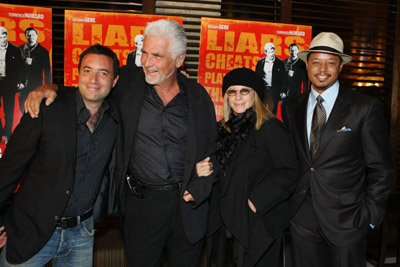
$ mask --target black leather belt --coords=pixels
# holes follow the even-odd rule
[[[93,215],[93,210],[91,210],[80,216],[72,217],[63,217],[58,220],[56,227],[58,227],[64,229],[65,229],[77,226],[79,224]]]
[[[177,184],[163,185],[156,185],[148,184],[141,182],[140,182],[143,188],[148,190],[157,191],[169,191],[177,189],[181,189],[182,187],[182,182],[176,183]]]
[[[144,183],[140,180],[136,178],[131,175],[127,175],[126,178],[127,183],[129,187],[131,194],[140,198],[144,198],[145,196],[145,192],[146,190],[153,191],[170,191],[183,188],[182,187],[182,182],[166,185],[157,185]]]

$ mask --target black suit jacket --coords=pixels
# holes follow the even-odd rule
[[[294,98],[298,96],[303,92],[303,93],[308,91],[308,76],[305,62],[298,58],[296,62],[292,65],[292,69],[290,69],[288,62],[289,58],[288,58],[284,60],[284,61],[286,69],[288,81],[288,87],[287,98]],[[292,71],[292,76],[290,76],[289,71]]]
[[[44,83],[47,84],[51,83],[51,74],[50,65],[49,52],[42,46],[38,43],[35,49],[31,51],[30,56],[32,59],[31,65],[28,65],[25,61],[26,76],[26,80],[25,84],[30,91],[35,89]],[[24,45],[21,45],[20,47],[22,55],[23,53]]]
[[[285,69],[285,63],[280,58],[276,57],[272,69],[272,85],[271,92],[270,98],[271,96],[274,106],[274,113],[276,113],[277,104],[280,100],[280,94],[283,93],[287,94],[287,89],[288,84],[287,75]],[[264,79],[265,75],[264,68],[265,61],[265,57],[258,59],[255,71],[258,74]],[[266,97],[268,92],[265,93]]]
[[[393,174],[388,132],[381,105],[378,100],[354,91],[344,86],[340,86],[339,93],[322,135],[319,148],[314,159],[311,159],[307,137],[306,120],[307,104],[309,93],[303,95],[291,101],[287,107],[288,118],[286,122],[296,146],[300,169],[300,179],[294,195],[291,200],[291,208],[293,216],[304,200],[310,189],[315,216],[323,232],[330,242],[337,246],[343,246],[357,241],[366,236],[370,223],[377,225],[382,221],[385,209],[385,203],[391,190]],[[340,131],[345,128],[351,129],[351,131]]]
[[[59,93],[54,103],[48,107],[42,104],[39,118],[32,119],[29,114],[25,114],[10,139],[4,154],[0,161],[0,211],[4,208],[8,201],[12,199],[12,204],[0,218],[0,225],[4,225],[7,233],[7,260],[11,263],[21,263],[29,259],[45,245],[55,229],[57,221],[61,216],[68,201],[74,185],[76,154],[77,116],[75,95],[76,89],[68,88],[64,94]],[[13,192],[23,176],[22,182],[17,193],[13,197]],[[117,119],[116,111],[110,104],[110,112]]]
[[[25,84],[25,72],[23,58],[22,60],[20,49],[12,43],[8,42],[8,47],[6,53],[6,77],[4,81],[3,85],[0,89],[0,96],[5,95],[14,95],[17,91],[17,84],[21,83]]]
[[[136,51],[138,50],[134,49],[136,50],[132,50],[128,55],[126,65],[129,68],[141,68],[141,66],[137,66],[135,62],[136,58]]]
[[[225,171],[225,176],[221,173],[218,177],[218,193],[213,193],[213,201],[210,216],[210,234],[217,230],[222,223],[249,252],[250,261],[254,264],[264,254],[274,239],[281,237],[284,230],[288,225],[290,220],[289,207],[289,198],[294,191],[297,179],[297,159],[290,139],[281,122],[276,119],[273,119],[264,123],[260,129],[251,131],[246,140],[237,147],[233,158]],[[249,198],[257,209],[257,213],[252,212],[248,205]],[[219,195],[214,198],[215,194]]]
[[[200,178],[196,176],[195,164],[210,155],[212,162],[216,157],[211,155],[215,152],[216,126],[216,120],[214,106],[206,90],[199,84],[194,82],[178,72],[178,81],[181,86],[186,86],[189,105],[189,110],[187,130],[187,140],[185,150],[185,155],[184,178],[181,193],[182,198],[185,190],[189,191],[195,199],[196,203],[187,203],[182,199],[181,203],[182,207],[182,216],[184,229],[189,242],[194,243],[200,240],[205,234],[207,224],[208,206],[208,198],[210,194],[212,186],[215,180],[215,175]],[[128,168],[136,133],[145,89],[146,85],[143,71],[126,66],[121,69],[120,78],[116,87],[112,94],[113,100],[115,100],[121,111],[122,119],[122,129],[117,138],[117,155],[115,176],[119,186],[119,192],[120,200],[123,198],[123,190],[126,185],[125,177]],[[119,201],[119,209],[122,216],[129,211],[125,210],[122,204],[123,201]]]

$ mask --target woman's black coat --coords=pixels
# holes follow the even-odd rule
[[[295,188],[298,172],[296,155],[289,137],[280,121],[274,119],[265,122],[259,130],[252,130],[247,138],[237,148],[235,155],[224,173],[220,173],[218,183],[215,189],[214,198],[211,204],[210,222],[208,234],[212,234],[223,224],[249,253],[250,260],[254,263],[264,254],[272,241],[277,238],[281,238],[283,232],[290,222],[288,200]],[[247,204],[249,198],[258,211],[254,214]]]

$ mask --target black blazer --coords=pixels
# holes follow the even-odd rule
[[[17,91],[17,84],[21,83],[25,84],[25,71],[24,64],[19,47],[9,42],[8,43],[8,47],[6,53],[6,77],[4,81],[4,88],[0,88],[0,95],[14,95]]]
[[[215,174],[208,177],[197,177],[195,169],[195,164],[208,156],[211,156],[211,160],[215,162],[215,157],[210,155],[215,152],[216,146],[216,118],[213,104],[210,97],[205,89],[199,84],[178,73],[178,82],[187,88],[189,107],[189,112],[187,130],[187,140],[185,150],[184,180],[181,192],[181,198],[186,189],[192,194],[196,201],[195,203],[186,203],[182,198],[182,216],[184,229],[189,242],[192,243],[198,242],[205,234],[207,224],[208,206],[208,198],[210,194],[212,186],[215,180]],[[112,98],[116,102],[120,109],[122,117],[122,131],[118,134],[117,141],[117,155],[115,176],[118,183],[120,201],[119,202],[119,209],[122,216],[129,211],[125,210],[122,204],[123,194],[123,190],[126,185],[125,178],[128,168],[134,142],[145,89],[146,85],[143,71],[138,71],[137,69],[126,66],[121,69],[120,78],[117,85],[112,94]]]
[[[330,242],[337,246],[343,246],[357,241],[366,236],[370,223],[377,225],[382,221],[385,208],[385,202],[389,195],[393,180],[393,172],[387,127],[380,102],[376,99],[351,90],[344,86],[340,86],[339,93],[321,138],[320,145],[314,160],[311,159],[307,137],[306,122],[307,105],[309,93],[303,95],[291,101],[287,107],[288,118],[287,123],[292,137],[296,146],[300,169],[300,179],[294,195],[291,200],[292,215],[294,215],[304,200],[310,189],[312,193],[312,199],[315,216],[322,230]],[[340,131],[345,128],[352,131]]]
[[[288,81],[288,86],[287,99],[291,98],[295,98],[301,94],[303,89],[303,93],[308,91],[308,76],[305,62],[303,61],[299,58],[297,60],[292,66],[293,75],[291,77],[289,74],[290,69],[289,68],[288,62],[289,58],[288,58],[284,60],[284,61],[286,69]]]
[[[26,75],[26,82],[25,86],[27,86],[31,90],[35,89],[44,83],[47,84],[51,83],[51,70],[50,65],[49,52],[43,46],[38,43],[35,49],[31,53],[32,62],[30,66],[25,63]],[[23,53],[24,45],[19,46],[21,53]]]
[[[253,130],[245,141],[237,147],[233,159],[225,171],[225,175],[218,174],[219,195],[216,203],[213,202],[213,209],[210,214],[210,233],[218,229],[222,223],[245,248],[249,250],[249,255],[253,264],[264,254],[273,239],[280,238],[284,230],[288,225],[290,220],[289,207],[289,199],[295,188],[298,174],[296,154],[290,139],[281,122],[274,118],[264,123],[259,130]],[[257,213],[252,212],[248,205],[249,198],[257,209]],[[219,217],[223,221],[218,221]]]
[[[0,161],[0,210],[6,206],[7,202],[13,198],[11,206],[7,210],[0,218],[0,225],[4,225],[7,233],[7,260],[11,263],[21,263],[31,258],[45,245],[51,236],[68,202],[74,186],[76,151],[77,114],[75,96],[76,89],[68,88],[64,94],[59,93],[54,103],[47,107],[42,102],[39,118],[32,119],[29,114],[25,114],[10,139],[3,156]],[[115,108],[110,105],[110,113],[114,118],[118,118]],[[18,192],[13,196],[13,192],[21,179],[23,178]]]
[[[129,68],[142,68],[138,66],[137,66],[135,62],[136,58],[136,54],[137,50],[136,49],[129,52],[129,53],[127,57],[126,66]]]
[[[271,97],[273,101],[274,106],[274,110],[276,113],[276,108],[278,103],[280,100],[280,94],[283,93],[287,94],[288,87],[288,83],[287,76],[285,69],[285,63],[280,58],[276,57],[275,58],[275,59],[272,70],[272,80]],[[265,57],[263,57],[258,60],[255,71],[258,74],[264,79],[265,73],[264,71]]]

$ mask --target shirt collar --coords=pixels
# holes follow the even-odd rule
[[[27,42],[26,44],[25,42],[24,47],[24,49],[23,47],[24,51],[32,51],[37,47],[38,43],[37,41],[34,46],[30,47]]]
[[[299,59],[299,57],[295,58],[297,59],[292,60],[290,56],[288,59],[288,63],[293,64],[295,64]]]
[[[314,90],[313,86],[311,86],[312,89],[310,94],[313,104],[317,102],[316,98],[317,98],[319,94],[324,100],[325,104],[329,105],[332,108],[336,100],[339,90],[339,81],[336,81],[331,87],[327,89],[321,94],[320,94]]]
[[[86,107],[82,97],[79,91],[79,89],[77,89],[76,92],[76,100],[77,106],[76,104],[77,109],[77,113],[78,119],[80,123],[86,123],[90,116],[90,112]],[[106,98],[106,100],[104,100],[101,107],[100,108],[99,112],[100,114],[98,122],[100,121],[100,119],[104,113],[105,112],[109,109],[109,105]]]
[[[266,57],[265,60],[265,62],[270,63],[274,63],[275,59],[275,56],[274,58],[270,60]]]

